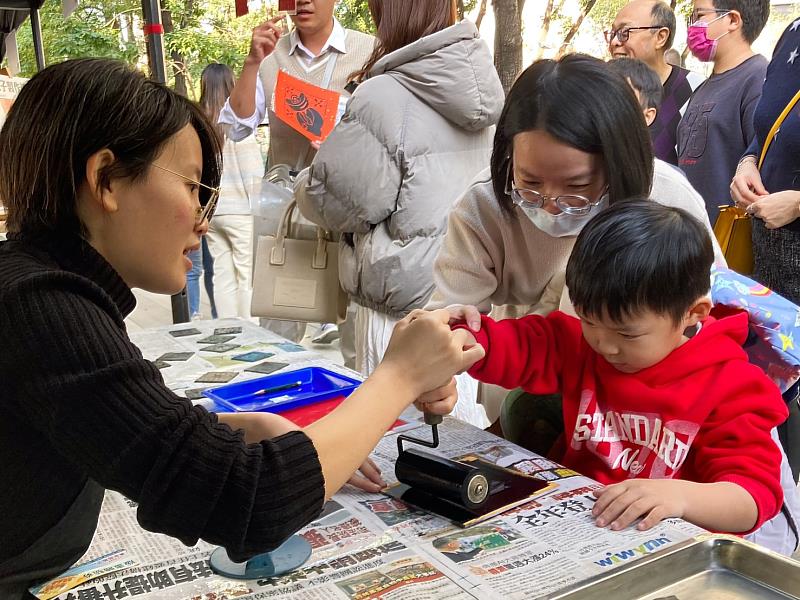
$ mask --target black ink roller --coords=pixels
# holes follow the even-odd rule
[[[442,422],[442,416],[425,413],[425,422],[432,426],[432,442],[402,435],[398,436],[398,458],[395,465],[395,475],[399,481],[415,489],[422,490],[431,495],[453,502],[470,509],[478,508],[486,502],[489,496],[489,481],[482,469],[468,464],[454,461],[418,449],[403,450],[403,441],[413,443],[432,448],[438,447],[439,442],[437,426]]]

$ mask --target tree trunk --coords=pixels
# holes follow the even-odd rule
[[[559,49],[558,54],[559,57],[563,55],[567,50],[572,40],[579,30],[582,23],[591,11],[597,0],[587,0],[585,5],[582,8],[581,13],[568,31]]]
[[[493,7],[495,18],[495,39],[494,43],[495,59],[495,66],[498,72],[501,83],[506,93],[510,90],[517,75],[522,67],[522,28],[521,15],[525,0],[493,0]]]
[[[480,30],[481,24],[487,10],[487,6],[488,0],[481,0],[481,2],[477,16],[475,24],[477,29]]]
[[[127,30],[128,44],[135,44],[136,40],[134,28],[134,15],[130,13],[125,15],[126,19]]]
[[[558,0],[558,4],[555,4],[555,0],[547,0],[547,3],[541,26],[536,55],[537,60],[543,57],[553,17],[558,15],[564,4],[564,0]]]
[[[547,2],[542,20],[536,54],[536,58],[538,59],[542,58],[550,26],[552,20],[554,0],[547,0]]]
[[[456,0],[457,14],[459,20],[462,20],[464,17],[464,11],[465,13],[464,4],[464,0]]]
[[[187,96],[187,90],[184,72],[184,59],[181,54],[173,50],[170,54],[174,79],[174,91],[184,96]],[[165,33],[168,34],[174,32],[174,26],[172,18],[171,11],[167,10],[162,10],[162,21]]]

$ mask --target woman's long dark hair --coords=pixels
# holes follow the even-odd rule
[[[640,106],[629,84],[619,75],[611,71],[603,61],[586,55],[572,54],[557,60],[539,60],[522,72],[510,90],[495,133],[491,164],[492,183],[496,196],[506,214],[512,214],[512,203],[506,192],[507,175],[512,153],[514,136],[523,132],[535,130],[545,131],[559,141],[587,153],[603,155],[610,203],[633,197],[648,197],[652,185],[654,158],[651,142]]]
[[[455,24],[457,17],[456,0],[368,0],[369,11],[376,26],[378,43],[363,68],[351,75],[349,79],[359,83],[368,77],[371,70],[380,59],[389,54],[428,35],[435,33]]]
[[[221,109],[228,98],[235,84],[235,77],[231,68],[226,65],[218,63],[212,63],[205,67],[201,75],[201,87],[200,104],[207,116],[216,127],[220,139],[224,139],[224,133],[217,123]]]
[[[0,133],[0,200],[8,210],[8,228],[10,232],[43,231],[86,235],[76,209],[78,190],[86,180],[87,160],[100,150],[110,149],[116,160],[101,171],[99,186],[107,188],[114,179],[138,180],[143,177],[166,143],[186,126],[191,125],[199,136],[203,160],[201,183],[218,188],[221,172],[220,146],[212,124],[199,106],[161,84],[154,82],[122,62],[108,59],[77,59],[50,66],[34,76],[21,90]],[[201,187],[200,199],[202,205],[208,200],[208,191]]]

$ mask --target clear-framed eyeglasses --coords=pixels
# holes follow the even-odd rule
[[[163,171],[170,173],[198,186],[202,190],[206,190],[208,194],[207,198],[203,198],[204,194],[200,193],[200,207],[196,210],[195,221],[196,225],[200,225],[206,219],[210,221],[216,209],[219,197],[219,188],[214,188],[157,164],[152,163],[153,166]]]
[[[575,215],[583,215],[588,213],[592,208],[600,203],[607,190],[607,186],[605,186],[598,199],[593,201],[582,195],[562,195],[551,197],[530,189],[520,188],[515,185],[513,179],[513,165],[509,162],[505,192],[511,197],[514,204],[523,208],[542,208],[547,201],[551,201],[564,213]]]
[[[620,43],[624,43],[629,40],[631,32],[645,30],[658,30],[667,27],[660,25],[654,26],[628,27],[616,30],[604,31],[604,36],[608,44],[611,44],[615,38]]]

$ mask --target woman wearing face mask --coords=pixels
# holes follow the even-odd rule
[[[446,238],[433,267],[436,289],[428,308],[439,308],[454,304],[472,305],[499,318],[535,313],[544,315],[560,307],[566,263],[577,235],[589,219],[613,203],[640,194],[662,204],[685,209],[710,228],[702,200],[678,169],[654,158],[642,111],[628,83],[601,61],[585,55],[569,55],[559,60],[538,60],[520,75],[508,95],[495,135],[490,168],[479,175],[450,213]],[[481,395],[491,421],[496,418],[503,394]],[[479,326],[477,314],[467,320]],[[718,262],[725,262],[715,244]]]

